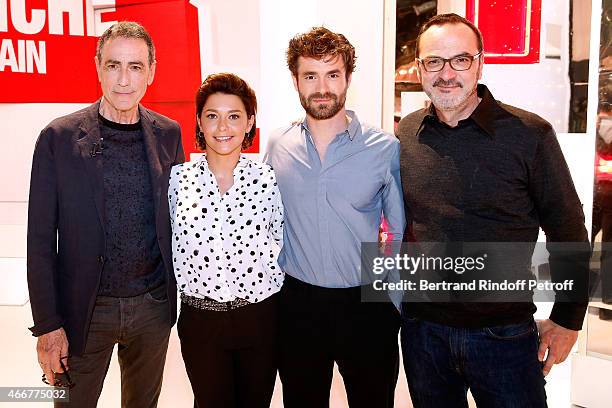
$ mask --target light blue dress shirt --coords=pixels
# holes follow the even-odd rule
[[[378,242],[379,228],[383,214],[388,224],[389,238],[394,241],[401,241],[405,225],[404,207],[399,164],[399,142],[395,136],[360,122],[354,112],[346,110],[351,120],[346,130],[336,136],[328,146],[323,163],[320,159],[305,119],[273,132],[268,142],[264,161],[271,165],[275,172],[285,210],[284,244],[278,262],[283,271],[295,278],[313,285],[331,288],[353,287],[369,283],[361,281],[361,242]]]

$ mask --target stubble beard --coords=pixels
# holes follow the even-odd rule
[[[447,81],[438,78],[432,85],[423,88],[437,110],[444,111],[452,111],[457,110],[466,105],[472,95],[476,94],[477,83],[476,81],[470,89],[465,89],[465,85],[455,80]],[[453,85],[459,85],[462,91],[458,96],[446,96],[435,91],[435,88],[440,85],[448,86]]]
[[[333,117],[344,108],[346,100],[346,95],[347,91],[345,90],[342,94],[338,95],[328,92],[324,94],[320,93],[314,93],[307,96],[300,93],[299,95],[301,104],[308,115],[317,120],[325,120]],[[315,99],[330,99],[332,103],[324,104],[316,104],[312,101]]]

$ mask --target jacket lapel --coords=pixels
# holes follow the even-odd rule
[[[100,133],[98,121],[98,116],[100,100],[92,105],[88,109],[80,126],[80,135],[76,142],[80,150],[80,154],[83,161],[86,172],[91,183],[92,190],[96,208],[102,228],[104,231],[105,221],[104,197],[103,161],[101,154],[95,152],[100,143]]]
[[[154,204],[156,219],[159,214],[159,202],[162,188],[161,181],[163,170],[160,159],[159,144],[159,135],[160,129],[157,125],[156,121],[144,107],[139,106],[139,109],[143,133],[143,137],[147,158],[151,182],[153,191]]]

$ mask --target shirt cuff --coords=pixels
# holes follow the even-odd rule
[[[60,316],[55,316],[50,318],[31,327],[29,329],[34,337],[38,337],[42,335],[46,334],[60,328],[64,326],[64,321]]]
[[[588,303],[555,303],[550,314],[550,320],[559,325],[565,328],[578,331],[582,329],[584,318],[588,305]]]

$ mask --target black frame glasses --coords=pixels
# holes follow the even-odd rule
[[[46,377],[46,376],[43,372],[42,379],[43,383],[50,385],[54,387],[71,389],[75,386],[70,377],[62,360],[68,357],[63,357],[65,358],[60,359],[60,363],[63,373],[55,373],[55,379],[54,384],[51,384]]]
[[[467,54],[461,55],[446,59],[447,58],[437,57],[415,58],[421,65],[426,72],[438,72],[443,70],[447,62],[448,62],[451,68],[456,71],[466,71],[470,69],[474,61],[482,55],[483,51],[481,51],[476,54],[472,55]],[[431,68],[431,64],[428,68],[428,63],[433,63],[442,61],[442,65],[438,68],[437,67]],[[468,60],[464,62],[468,63],[467,67],[463,66],[464,60]]]

